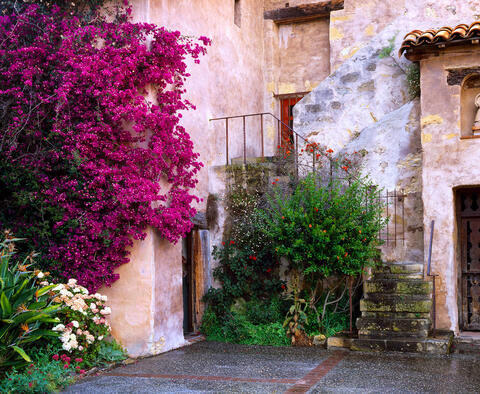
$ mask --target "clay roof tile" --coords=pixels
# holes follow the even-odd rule
[[[469,25],[465,24],[461,24],[453,28],[448,26],[437,29],[432,29],[424,31],[418,30],[414,30],[407,34],[406,35],[402,43],[399,53],[399,57],[407,50],[422,46],[426,46],[441,43],[447,44],[453,41],[464,40],[468,40],[476,38],[480,38],[480,20]]]

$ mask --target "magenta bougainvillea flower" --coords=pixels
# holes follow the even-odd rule
[[[56,241],[48,246],[48,257],[65,278],[77,278],[80,283],[92,291],[104,284],[109,285],[118,279],[114,269],[128,261],[128,249],[134,239],[144,239],[147,226],[153,226],[162,237],[175,243],[192,228],[191,218],[196,212],[192,205],[197,198],[191,191],[197,183],[196,175],[202,165],[187,132],[179,123],[182,111],[194,108],[183,96],[185,79],[189,76],[185,61],[191,57],[197,63],[211,41],[205,37],[195,40],[182,37],[180,33],[150,24],[129,22],[129,7],[118,11],[115,18],[92,18],[92,22],[86,23],[74,15],[64,13],[55,6],[46,12],[35,5],[30,5],[22,13],[0,16],[0,95],[4,108],[0,141],[0,154],[12,163],[30,171],[40,186],[33,197],[61,210],[62,214],[49,230],[62,236],[52,237]]]

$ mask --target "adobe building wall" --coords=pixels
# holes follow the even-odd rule
[[[459,187],[480,185],[480,168],[479,163],[480,139],[460,139],[462,110],[460,84],[452,85],[447,84],[447,69],[459,69],[480,66],[480,52],[471,50],[464,53],[447,51],[444,55],[421,60],[421,138],[423,153],[423,186],[424,228],[429,230],[431,221],[435,219],[435,229],[432,260],[432,271],[439,275],[437,285],[437,325],[441,328],[459,332],[459,304],[461,297],[461,290],[459,281],[460,267],[459,230],[456,223],[455,196],[454,189]],[[425,244],[428,245],[429,231],[425,232]],[[471,106],[466,110],[473,111],[471,102],[463,104]]]
[[[208,48],[208,54],[200,59],[200,64],[188,63],[191,75],[186,84],[186,98],[196,106],[196,110],[185,112],[182,123],[192,138],[195,148],[205,166],[199,173],[196,195],[204,200],[197,205],[198,210],[205,211],[208,193],[213,193],[223,185],[209,179],[209,167],[225,163],[225,146],[224,123],[217,124],[208,120],[214,117],[263,111],[265,85],[263,71],[264,58],[263,11],[263,2],[255,0],[241,0],[241,26],[234,24],[234,1],[201,0],[191,1],[165,0],[159,1],[133,0],[133,20],[155,24],[180,31],[183,35],[195,37],[206,36],[212,39],[212,46]],[[183,324],[182,263],[181,242],[174,245],[160,239],[153,230],[149,228],[146,240],[135,242],[131,252],[130,262],[119,268],[120,279],[110,288],[100,290],[107,294],[112,311],[111,322],[114,337],[124,345],[131,356],[151,355],[184,345]],[[241,125],[232,123],[230,133],[230,157],[241,157]],[[247,138],[248,156],[260,155],[259,139]],[[272,152],[274,144],[272,139],[266,149],[266,153]],[[252,132],[258,133],[251,124]]]
[[[282,24],[278,25],[271,20],[264,20],[265,48],[264,78],[266,83],[265,100],[268,111],[278,116],[280,112],[279,103],[279,98],[298,93],[307,93],[314,89],[318,84],[330,74],[329,18],[325,17],[307,22]],[[287,2],[281,1],[265,0],[265,10],[271,10],[284,7]],[[290,7],[297,5],[318,2],[317,1],[292,1],[288,2]],[[270,135],[274,131],[270,129]]]

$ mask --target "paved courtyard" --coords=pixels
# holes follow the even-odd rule
[[[455,355],[447,356],[426,356],[414,354],[390,353],[381,354],[334,351],[316,348],[302,348],[245,346],[210,342],[200,342],[187,347],[120,367],[98,376],[85,378],[65,391],[70,394],[116,393],[393,393],[480,393],[480,357]]]

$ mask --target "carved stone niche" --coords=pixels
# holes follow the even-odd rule
[[[480,72],[466,76],[462,84],[461,93],[461,137],[480,136]]]

